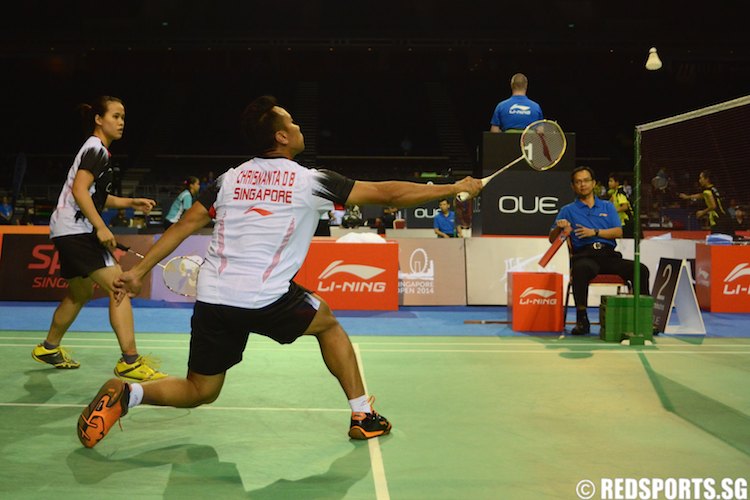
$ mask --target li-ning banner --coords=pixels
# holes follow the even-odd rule
[[[302,267],[294,279],[297,283],[321,295],[333,310],[398,310],[398,243],[340,243],[328,241],[313,241]]]
[[[56,301],[62,299],[67,292],[68,284],[60,275],[60,262],[59,255],[48,235],[44,234],[3,234],[2,254],[0,256],[0,300],[39,301]],[[117,236],[117,240],[143,254],[151,246],[152,236],[123,235]],[[140,297],[148,298],[150,294],[150,287],[146,281]],[[96,287],[95,297],[102,297],[107,295]],[[132,262],[123,260],[122,265],[126,269],[132,266]],[[115,251],[115,258],[123,257],[123,251]]]

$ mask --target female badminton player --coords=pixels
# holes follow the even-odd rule
[[[143,198],[123,198],[110,194],[113,175],[109,145],[122,137],[125,123],[125,110],[122,101],[116,97],[104,96],[80,107],[85,132],[88,136],[77,154],[69,171],[50,221],[50,236],[59,254],[61,276],[68,281],[68,291],[54,313],[46,339],[32,350],[32,358],[60,369],[74,369],[80,366],[60,344],[64,335],[83,307],[92,298],[94,282],[110,294],[109,315],[110,323],[117,337],[122,354],[113,371],[119,377],[136,381],[153,380],[167,376],[155,368],[152,361],[138,354],[135,341],[133,315],[130,300],[126,299],[117,304],[113,297],[112,281],[123,272],[111,253],[116,245],[116,239],[103,220],[101,214],[104,208],[134,208],[148,213],[156,205],[154,200]]]

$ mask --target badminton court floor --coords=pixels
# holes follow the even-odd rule
[[[750,338],[658,338],[655,346],[631,347],[604,343],[593,337],[424,337],[352,336],[369,392],[377,396],[375,407],[393,422],[393,434],[364,443],[347,439],[349,408],[334,378],[328,374],[314,339],[304,338],[289,346],[280,346],[261,336],[251,336],[243,363],[229,371],[223,392],[215,403],[195,409],[137,407],[94,449],[83,449],[77,439],[74,426],[81,410],[110,375],[119,354],[112,332],[68,332],[66,344],[82,364],[79,370],[56,370],[31,360],[30,351],[43,337],[43,331],[0,331],[1,376],[0,395],[0,498],[146,498],[497,499],[577,498],[575,488],[580,481],[607,478],[747,478],[750,465]],[[139,333],[140,350],[160,358],[163,371],[184,376],[188,350],[187,334]]]

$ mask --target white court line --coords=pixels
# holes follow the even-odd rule
[[[666,355],[677,354],[750,354],[750,350],[746,351],[719,351],[699,350],[677,351],[661,351],[650,346],[645,349],[633,349],[623,345],[620,350],[608,349],[599,349],[595,347],[590,349],[569,349],[565,347],[561,347],[556,349],[507,349],[499,350],[483,349],[479,350],[461,349],[366,349],[367,352],[400,353],[453,353],[508,354],[558,354],[563,353],[572,354],[579,353],[624,354],[642,353]]]
[[[347,409],[319,408],[285,408],[263,407],[228,407],[204,405],[196,408],[187,408],[187,410],[216,411],[252,411],[275,412],[344,412],[351,413],[351,410]],[[82,404],[67,404],[45,403],[6,403],[0,402],[0,407],[36,407],[59,408],[82,408],[87,405]],[[133,411],[154,410],[182,410],[183,408],[152,406],[140,406],[136,409],[130,410],[129,413]]]
[[[117,341],[116,337],[112,336],[112,338],[102,339],[86,337],[88,338],[77,338],[68,336],[64,338],[66,344],[71,341],[83,341],[116,343]],[[157,343],[161,342],[170,343],[184,343],[189,341],[189,337],[175,340],[171,339],[144,339],[138,338],[138,343]],[[0,340],[21,340],[36,341],[37,337],[25,336],[27,337],[7,336],[0,336]],[[171,334],[157,334],[160,335],[173,335]],[[144,335],[142,333],[138,335]]]
[[[376,499],[381,500],[390,500],[387,482],[385,475],[383,460],[381,450],[379,444],[379,438],[373,438],[368,440],[369,449],[374,483],[375,487]],[[363,364],[358,344],[354,343],[353,346],[357,362],[365,391],[365,394],[369,394],[365,377]]]

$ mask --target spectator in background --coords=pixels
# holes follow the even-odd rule
[[[17,219],[17,225],[34,225],[34,219],[35,211],[33,207],[27,207],[23,212],[20,218],[21,219]]]
[[[729,204],[726,210],[727,213],[730,218],[731,219],[735,219],[735,212],[737,207],[737,203],[736,199],[732,198],[729,200]]]
[[[439,203],[440,211],[435,215],[433,224],[434,230],[438,238],[447,238],[462,237],[461,231],[457,229],[455,222],[455,211],[450,210],[451,206],[447,199],[441,199]]]
[[[351,205],[347,207],[342,220],[342,227],[347,228],[355,228],[359,227],[363,224],[363,220],[361,210],[358,205]]]
[[[544,118],[542,110],[539,104],[526,96],[528,85],[528,79],[523,73],[517,73],[512,76],[510,83],[512,93],[511,97],[499,103],[496,107],[491,120],[491,126],[490,131],[496,133],[510,131],[517,131],[525,129],[531,123]]]
[[[329,223],[331,226],[341,226],[343,221],[343,217],[345,213],[345,207],[335,202],[333,210],[329,210],[329,216],[330,220]]]
[[[624,190],[625,194],[629,199],[632,198],[632,187],[627,179],[623,179],[622,182],[623,192]]]
[[[215,181],[214,171],[209,171],[207,175],[203,177],[202,178],[199,185],[199,192],[202,192]]]
[[[700,172],[698,180],[700,185],[703,190],[701,193],[691,194],[680,193],[679,197],[684,200],[696,200],[703,199],[706,207],[696,212],[696,217],[708,219],[710,230],[712,234],[718,233],[732,235],[734,234],[731,220],[724,208],[721,194],[717,187],[712,183],[710,170],[705,170]]]
[[[384,229],[393,229],[393,225],[394,221],[397,217],[398,211],[398,207],[384,207],[383,212],[381,216],[382,222]]]
[[[609,201],[614,205],[621,222],[624,238],[634,238],[633,210],[628,196],[627,196],[621,183],[622,178],[621,175],[613,172],[609,174],[608,183],[608,187]]]
[[[750,231],[750,223],[747,218],[747,214],[748,208],[747,206],[738,205],[735,209],[735,216],[733,222],[735,231]]]
[[[2,196],[2,204],[0,204],[0,225],[6,225],[10,224],[12,219],[14,210],[12,205],[9,201],[7,196]]]
[[[130,219],[126,215],[125,209],[119,209],[114,217],[110,221],[110,227],[129,227],[130,223]]]
[[[177,197],[172,204],[163,222],[165,230],[178,221],[187,210],[192,206],[193,200],[197,195],[200,190],[200,181],[197,177],[191,176],[183,181],[185,188]]]

